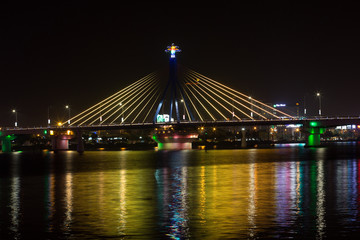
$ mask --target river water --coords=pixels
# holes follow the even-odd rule
[[[279,145],[270,149],[216,150],[146,151],[89,151],[81,155],[73,151],[59,153],[45,152],[30,153],[22,152],[0,153],[0,239],[189,239],[271,239],[275,238],[318,239],[338,238],[353,239],[360,237],[360,142],[332,144],[321,148],[306,148],[302,145]]]

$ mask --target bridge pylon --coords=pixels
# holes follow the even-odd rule
[[[176,53],[181,51],[178,46],[175,46],[173,42],[172,45],[167,47],[166,52],[170,53],[169,64],[169,76],[168,81],[159,104],[156,111],[153,122],[156,123],[158,120],[158,116],[160,112],[161,108],[165,108],[165,111],[169,111],[168,113],[170,123],[174,119],[178,123],[180,123],[179,102],[179,93],[181,96],[181,100],[187,108],[192,119],[194,120],[193,116],[190,110],[188,102],[185,96],[178,80],[177,73],[177,68]],[[165,99],[167,96],[167,94],[170,94],[170,106],[164,106]],[[175,107],[175,115],[173,119],[173,111]]]

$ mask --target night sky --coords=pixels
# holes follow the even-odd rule
[[[360,116],[359,88],[360,84],[360,42],[359,15],[357,6],[343,3],[320,5],[290,2],[275,4],[273,0],[266,4],[259,1],[252,1],[248,4],[235,5],[229,1],[217,1],[212,4],[195,5],[170,2],[145,4],[140,2],[112,5],[99,0],[95,5],[85,1],[57,1],[57,3],[35,4],[31,1],[28,5],[13,1],[13,4],[0,3],[0,73],[1,85],[0,126],[13,126],[14,116],[10,109],[17,108],[19,126],[46,126],[49,105],[52,121],[66,119],[65,105],[69,104],[73,114],[78,113],[142,77],[168,65],[168,56],[163,50],[173,42],[183,50],[178,56],[178,62],[204,75],[212,78],[264,102],[294,105],[298,101],[302,106],[305,96],[310,116],[317,114],[318,102],[314,94],[320,90],[322,97],[323,115]]]

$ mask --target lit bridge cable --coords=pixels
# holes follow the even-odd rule
[[[204,85],[202,85],[205,89],[209,91],[222,100],[230,106],[240,112],[247,117],[251,119],[253,119],[253,117],[252,117],[239,108],[234,104],[233,104],[224,98],[227,98],[235,103],[237,103],[247,109],[251,110],[252,109],[243,104],[235,100],[234,98],[230,97],[219,90],[219,88],[210,84],[205,81],[200,82],[206,84]],[[217,94],[209,88],[205,86],[205,85],[209,86],[210,87],[219,93]],[[262,115],[256,112],[259,116],[265,119],[266,118]],[[238,118],[238,120],[242,120],[235,114],[234,113],[234,117]],[[193,78],[197,78],[197,76],[191,75]],[[223,94],[223,97],[221,97],[219,94]],[[226,109],[232,113],[227,107]],[[194,81],[192,78],[190,79]],[[220,88],[222,91],[223,89]],[[223,106],[224,108],[226,107],[224,106]],[[205,90],[204,92],[206,92]]]
[[[267,105],[263,103],[262,102],[252,98],[252,101],[259,104],[264,107],[260,107],[260,106],[255,104],[248,100],[250,97],[229,87],[209,78],[198,73],[192,70],[188,70],[193,73],[193,75],[203,79],[206,82],[211,83],[220,88],[224,91],[252,106],[263,111],[264,112],[276,118],[280,118],[280,117],[265,109],[265,107],[271,110],[271,111],[279,113],[286,117],[293,118],[292,116],[281,111],[277,109]],[[260,114],[252,109],[251,110],[255,113],[259,115]],[[239,96],[240,95],[246,98],[246,99],[243,98]],[[249,107],[245,106],[247,109],[251,109]]]
[[[70,119],[72,121],[71,125],[75,125],[75,124],[80,126],[86,124],[90,125],[96,123],[100,114],[100,124],[104,123],[115,114],[119,112],[121,107],[119,105],[126,105],[128,101],[131,101],[131,97],[144,90],[152,84],[158,81],[157,73],[151,73],[117,92],[109,97],[103,100],[80,113]],[[105,121],[101,121],[103,116]]]
[[[87,109],[75,116],[70,119],[72,123],[69,125],[73,125],[83,119],[96,111],[100,111],[98,110],[105,104],[112,101],[122,94],[123,94],[134,88],[140,84],[147,80],[151,77],[152,77],[157,73],[152,73],[148,75],[133,83],[123,89],[122,89],[116,93]]]
[[[221,97],[221,96],[210,89],[203,85],[197,84],[196,86],[205,94],[216,102],[217,104],[228,112],[232,114],[234,113],[227,107],[222,103],[214,97],[215,96],[221,100],[226,103],[230,105],[228,106],[231,106],[231,102],[230,104],[226,99],[223,98],[227,96]],[[226,119],[226,115],[216,108],[214,107],[215,110],[222,115],[223,119]],[[191,76],[187,76],[187,79],[190,81],[194,81],[192,77]],[[249,117],[251,117],[250,116],[246,114],[246,113],[239,109],[234,106],[237,109],[245,115]],[[240,120],[242,119],[236,115],[233,116]],[[214,96],[213,96],[209,94],[212,93]],[[204,88],[206,89],[201,89]],[[192,84],[191,86],[193,86]]]
[[[109,109],[103,114],[104,116],[110,112],[112,112],[111,114],[104,119],[101,123],[105,122],[116,113],[120,110],[118,107],[119,101],[123,102],[122,106],[126,106],[128,102],[130,102],[145,89],[153,83],[151,78],[150,80],[148,80],[132,92],[127,93],[125,98],[123,95],[122,97],[124,98],[119,98],[112,102],[111,104],[107,105],[105,109]],[[97,121],[96,116],[95,114],[95,118],[92,122],[88,123],[91,125]],[[112,111],[115,107],[116,108],[119,110],[114,111]],[[124,112],[126,113],[126,112],[128,108],[126,108]]]
[[[212,101],[210,101],[199,92],[194,85],[190,85],[202,98],[206,100],[211,107],[222,116],[224,120],[226,120],[226,116],[217,108],[210,102]],[[218,104],[226,109],[224,106],[213,97],[207,93],[208,92],[202,90],[203,92],[204,93]]]
[[[131,102],[131,106],[137,101],[136,97],[143,92],[144,92],[140,97],[149,89],[149,86],[151,86],[154,84],[153,81],[151,81],[147,83],[140,88],[138,89],[125,99],[123,99],[124,104],[122,104],[122,108],[123,106],[127,106],[127,104]],[[112,107],[104,114],[108,114],[111,110],[112,112],[110,115],[105,118],[104,123],[116,113],[121,110],[118,107],[118,105],[116,105]],[[128,106],[123,113],[126,113],[129,108]],[[114,121],[118,119],[118,117],[116,117],[110,124],[114,122]],[[114,111],[112,111],[115,107],[116,108],[119,110]],[[136,99],[135,100],[135,101],[132,100]],[[90,124],[92,124],[91,122]],[[145,89],[145,92],[144,91]],[[124,120],[125,122],[125,119]]]
[[[214,121],[216,121],[216,119],[204,105],[192,90],[187,86],[187,89],[191,94],[197,101],[207,113],[212,119]]]

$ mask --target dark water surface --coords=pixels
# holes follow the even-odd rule
[[[16,152],[8,154],[0,153],[0,239],[260,239],[285,238],[308,239],[355,239],[360,237],[360,143],[341,143],[322,148],[305,148],[301,145],[286,145],[271,149],[154,151],[108,151],[86,152],[81,156],[76,152],[63,152],[56,154],[49,152],[34,153]]]

